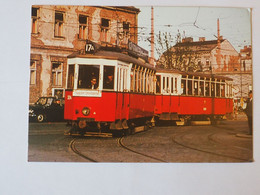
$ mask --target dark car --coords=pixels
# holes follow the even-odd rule
[[[40,97],[34,105],[30,105],[29,108],[29,120],[32,121],[42,122],[47,121],[60,121],[64,120],[64,100],[63,98],[49,97]]]

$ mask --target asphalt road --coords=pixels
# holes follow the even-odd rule
[[[69,129],[65,123],[29,123],[29,142],[28,161],[33,162],[125,162],[150,162],[154,163],[167,162],[253,162],[253,154],[252,137],[240,136],[248,132],[247,120],[235,120],[233,121],[224,121],[217,125],[199,126],[173,126],[169,124],[162,124],[143,132],[121,138],[74,137],[64,135],[64,131]]]

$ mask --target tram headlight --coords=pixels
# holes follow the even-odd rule
[[[90,109],[88,107],[84,107],[82,110],[82,114],[86,116],[88,116],[90,113]]]

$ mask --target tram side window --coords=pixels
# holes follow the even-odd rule
[[[174,93],[174,84],[173,81],[174,83],[174,78],[172,76],[171,78],[171,93]],[[176,89],[176,88],[175,87],[175,89]]]
[[[213,80],[211,83],[211,96],[214,97],[215,97],[215,82]]]
[[[117,70],[117,83],[118,81],[117,86],[117,91],[122,91],[122,81],[121,70],[119,67]]]
[[[188,95],[192,95],[192,80],[188,80]]]
[[[138,92],[140,92],[141,94],[142,90],[142,83],[141,85],[142,81],[142,71],[139,71],[139,75],[138,86]]]
[[[143,87],[143,91],[141,92],[146,93],[146,75],[147,75],[145,71],[143,74],[143,81],[142,85]]]
[[[220,97],[220,83],[216,83],[216,96],[219,97]]]
[[[230,90],[231,87],[229,83],[226,83],[226,97],[231,97]]]
[[[174,89],[175,93],[178,93],[177,87],[178,89],[177,85],[178,87],[178,81],[176,77],[175,79],[175,85]]]
[[[74,77],[75,65],[69,65],[68,76],[67,88],[69,89],[73,89],[74,83]]]
[[[186,94],[186,78],[182,78],[181,81],[181,94],[187,95]]]
[[[114,76],[115,68],[112,66],[104,66],[104,75],[103,79],[104,77],[103,84],[103,89],[112,89],[113,91],[114,87]]]
[[[163,94],[165,92],[166,84],[165,86],[166,79],[167,78],[163,77],[163,82],[162,80],[163,84],[163,89],[162,87],[163,91],[162,90]]]
[[[207,80],[205,83],[205,96],[210,96],[210,82]]]
[[[233,87],[231,83],[229,86],[229,97],[232,97],[233,95],[232,87]]]
[[[220,89],[221,88],[220,90],[222,91],[220,91],[221,95],[220,93],[221,97],[225,97],[225,83],[221,83]]]
[[[147,88],[146,92],[149,93],[151,92],[151,77],[150,73],[151,75],[150,71],[148,71],[147,76],[147,82],[146,80],[147,84],[147,86],[146,84]]]
[[[198,95],[199,87],[199,81],[195,80],[197,81],[194,81],[194,95]]]
[[[100,66],[96,65],[79,65],[78,88],[81,89],[98,89],[99,85],[99,74]]]
[[[131,71],[130,80],[131,78],[131,86],[130,89],[132,93],[134,91],[135,83],[134,84],[135,80],[135,72],[133,68]]]
[[[199,90],[199,94],[197,95],[204,96],[204,81],[200,81]]]
[[[138,86],[139,80],[139,71],[137,70],[135,70],[135,90],[133,91],[138,92],[138,88],[139,84]]]
[[[158,75],[156,77],[156,93],[161,93],[161,77],[162,76]]]
[[[167,77],[166,84],[166,92],[169,93],[170,91],[170,87],[169,82],[169,80],[170,82],[169,77]]]

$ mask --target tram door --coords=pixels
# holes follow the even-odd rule
[[[118,67],[117,72],[117,95],[116,114],[116,119],[120,119],[120,120],[124,119],[128,119],[128,112],[129,98],[129,94],[127,89],[128,75],[128,69],[125,67]]]

